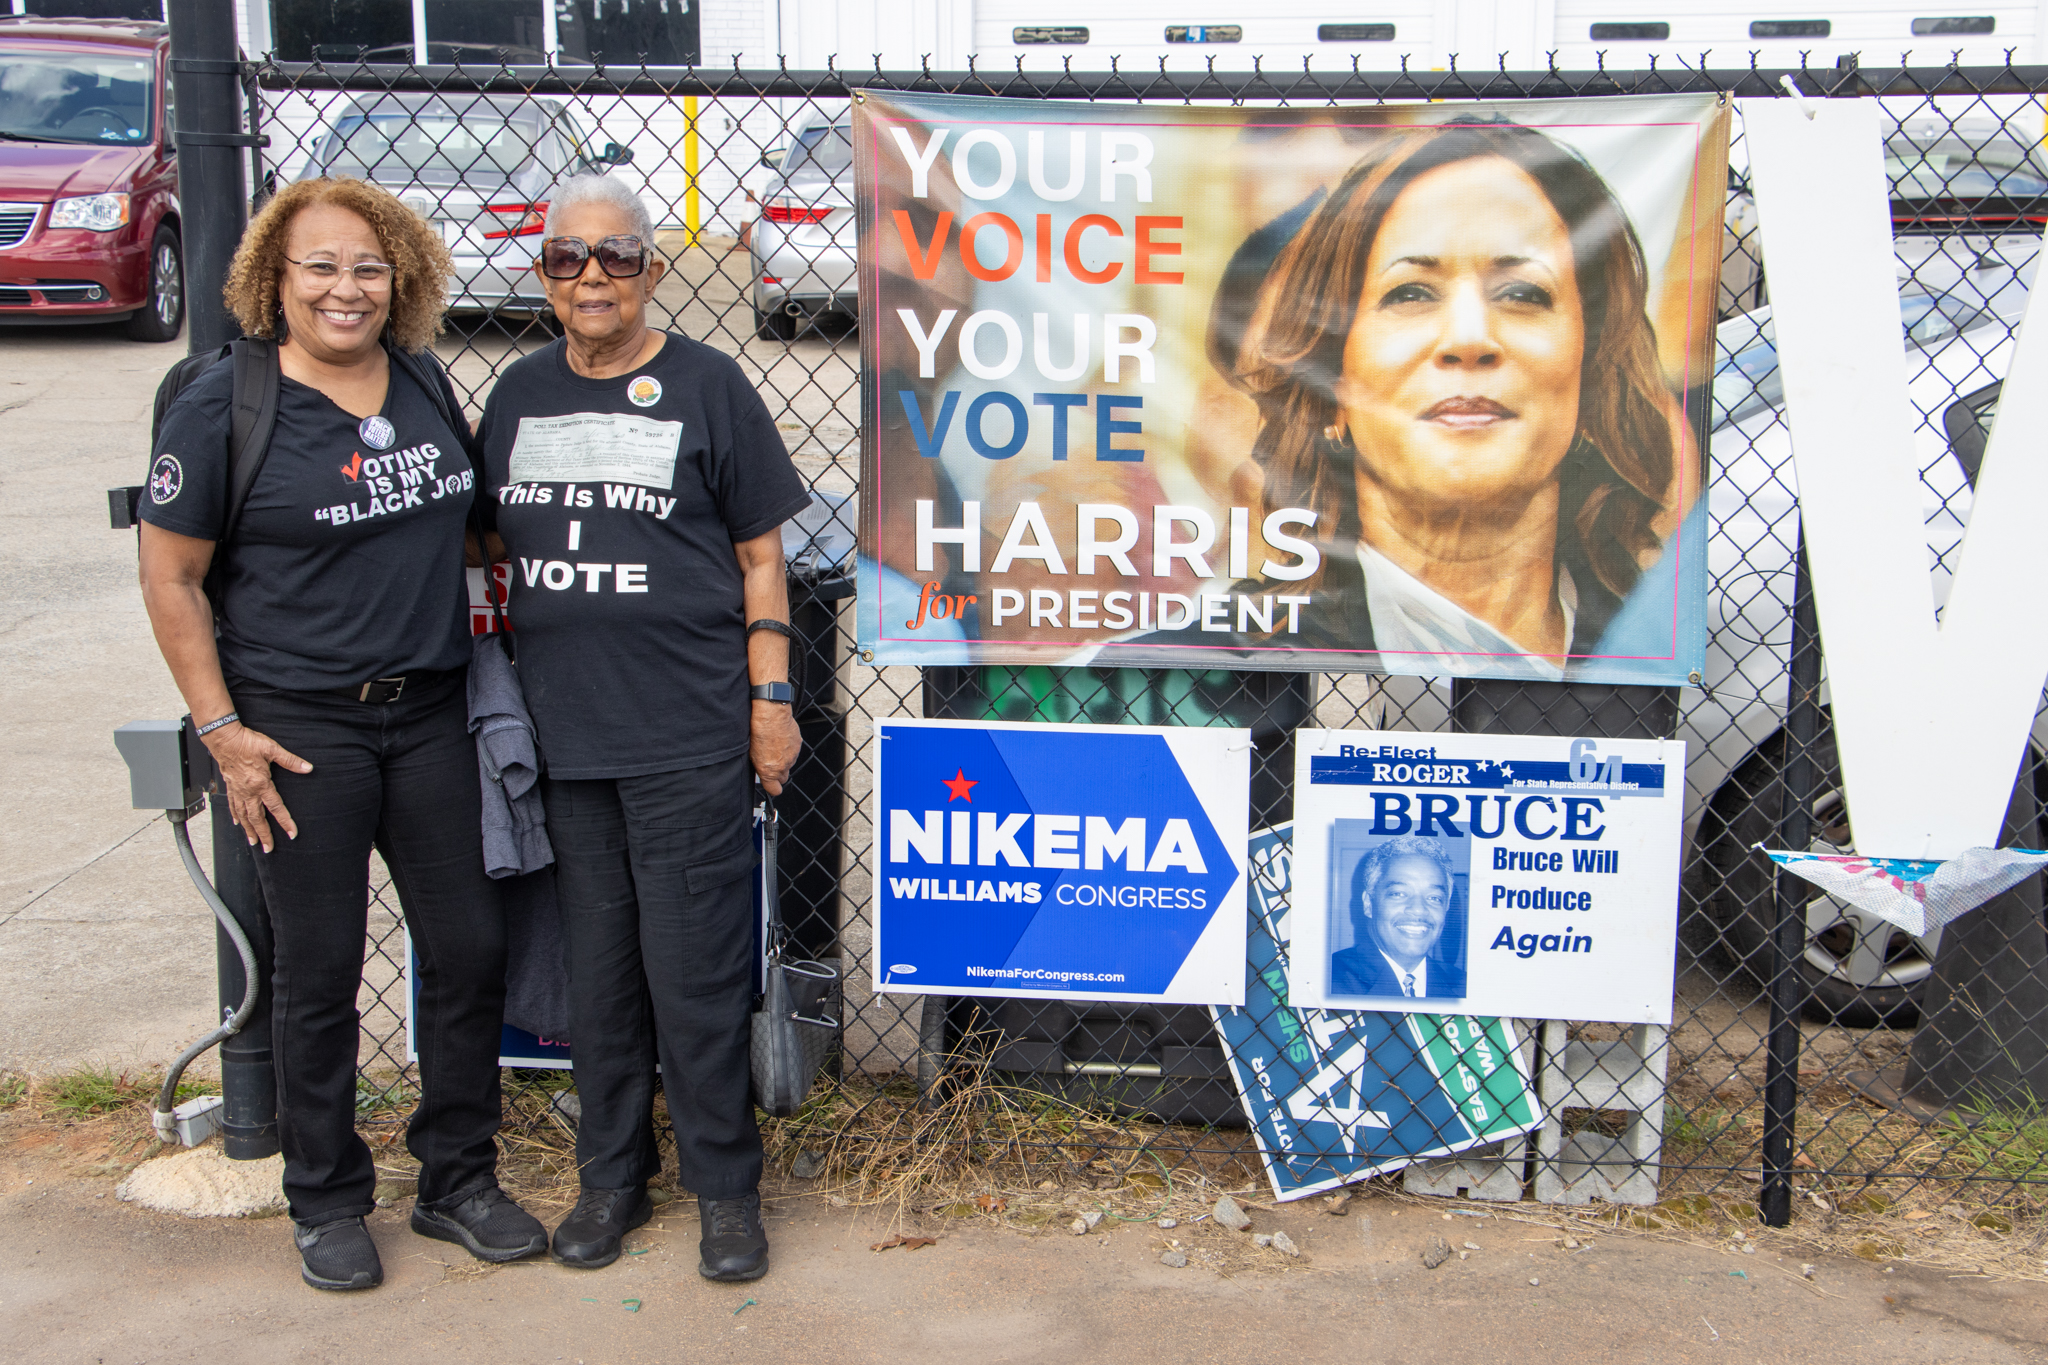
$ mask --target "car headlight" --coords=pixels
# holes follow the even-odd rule
[[[54,202],[49,224],[51,228],[88,230],[102,232],[118,229],[129,222],[130,196],[123,193],[103,193],[89,196],[60,199]]]

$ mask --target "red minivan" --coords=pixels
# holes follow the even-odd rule
[[[129,336],[142,341],[172,341],[183,323],[185,297],[168,70],[168,30],[164,24],[119,20],[0,17],[0,324],[127,321]]]

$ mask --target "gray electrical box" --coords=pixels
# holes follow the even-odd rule
[[[182,720],[146,720],[130,722],[116,729],[113,740],[128,766],[131,784],[131,804],[138,810],[186,810],[201,800],[201,792],[193,786],[188,775]]]

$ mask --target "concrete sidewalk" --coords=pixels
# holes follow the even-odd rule
[[[2024,1362],[2048,1358],[2048,1299],[2037,1288],[1826,1260],[1805,1280],[1794,1243],[1767,1242],[1759,1253],[1605,1233],[1566,1249],[1545,1210],[1527,1207],[1446,1221],[1440,1205],[1387,1197],[1359,1199],[1342,1219],[1295,1207],[1253,1210],[1254,1230],[1288,1230],[1303,1258],[1249,1250],[1249,1234],[1134,1224],[1078,1238],[1062,1230],[1017,1231],[976,1220],[936,1220],[934,1247],[870,1251],[891,1229],[881,1213],[835,1208],[820,1194],[786,1190],[766,1205],[774,1268],[750,1286],[709,1285],[696,1275],[696,1207],[685,1198],[627,1242],[631,1253],[606,1270],[575,1273],[541,1261],[491,1269],[407,1229],[403,1203],[370,1219],[388,1274],[382,1289],[338,1296],[302,1286],[286,1220],[197,1220],[145,1212],[114,1199],[115,1175],[66,1173],[86,1151],[0,1115],[0,1359],[45,1362],[449,1362],[897,1362],[912,1360],[1183,1362],[1651,1362]],[[1233,1238],[1217,1268],[1168,1269],[1158,1259],[1169,1235],[1200,1252]],[[1418,1253],[1437,1235],[1479,1248],[1428,1271]]]
[[[177,716],[184,710],[153,642],[136,583],[134,534],[110,531],[104,490],[145,478],[150,405],[160,375],[186,352],[182,342],[148,346],[126,340],[118,327],[7,329],[0,340],[0,678],[8,777],[0,792],[0,986],[0,1069],[43,1071],[96,1060],[115,1065],[161,1064],[211,1024],[214,989],[211,918],[183,875],[162,816],[130,810],[125,768],[110,742],[113,728],[135,718]]]

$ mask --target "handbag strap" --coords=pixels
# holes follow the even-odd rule
[[[757,774],[754,783],[757,800],[764,812],[762,842],[762,882],[767,921],[764,948],[768,965],[771,969],[780,964],[784,956],[788,934],[782,918],[779,901],[779,879],[777,872],[779,821],[774,800],[761,785]]]

